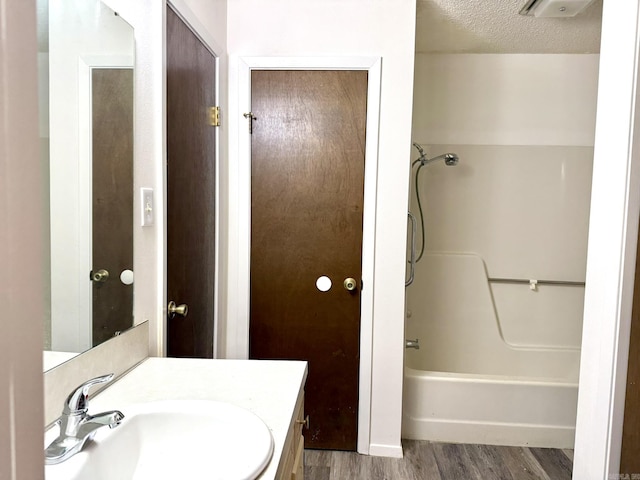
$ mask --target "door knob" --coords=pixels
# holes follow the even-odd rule
[[[109,273],[106,269],[101,269],[97,271],[91,271],[90,274],[90,280],[94,282],[96,282],[103,283],[107,281],[109,277]]]
[[[344,280],[343,285],[346,290],[350,291],[354,291],[356,288],[357,283],[355,279],[350,277]]]
[[[174,318],[176,314],[181,316],[186,317],[188,312],[188,305],[184,304],[176,305],[175,301],[170,301],[167,308],[169,318],[172,319]]]

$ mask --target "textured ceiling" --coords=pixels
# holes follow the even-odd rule
[[[417,0],[417,13],[416,52],[421,53],[599,53],[602,10],[602,0],[596,0],[577,16],[569,18],[540,18],[518,15],[526,0]]]

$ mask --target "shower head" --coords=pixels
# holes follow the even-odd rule
[[[413,142],[413,145],[418,151],[421,156],[412,163],[412,167],[419,163],[423,166],[439,160],[443,160],[447,166],[454,166],[458,164],[459,158],[457,154],[453,153],[447,153],[434,157],[430,159],[427,158],[424,150],[420,144]]]
[[[431,158],[432,159],[421,158],[422,165],[426,165],[434,162],[440,160],[444,160],[446,166],[454,166],[458,164],[459,158],[457,154],[453,153],[447,153]]]
[[[459,158],[457,154],[453,153],[447,153],[444,158],[445,164],[448,166],[454,166],[458,164],[459,160]]]

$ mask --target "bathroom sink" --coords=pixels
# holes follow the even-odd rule
[[[113,429],[103,428],[98,431],[93,441],[87,443],[84,450],[62,463],[45,467],[45,480],[122,480],[201,479],[255,479],[270,462],[273,451],[273,440],[269,429],[260,418],[249,411],[231,404],[211,401],[186,400],[143,403],[120,408],[125,417],[121,424]]]

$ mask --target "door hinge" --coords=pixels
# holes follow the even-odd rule
[[[219,106],[208,107],[208,124],[211,126],[215,127],[219,127],[220,125],[220,110]]]

